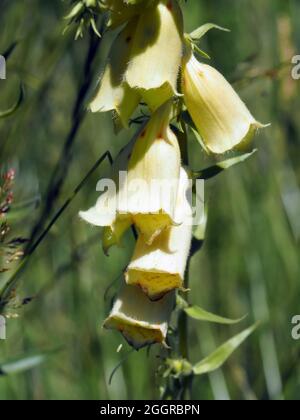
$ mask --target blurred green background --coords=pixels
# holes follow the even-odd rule
[[[255,320],[263,320],[262,326],[234,355],[221,371],[194,380],[193,399],[300,399],[300,343],[291,338],[291,318],[300,312],[300,267],[299,263],[300,211],[299,169],[300,101],[300,82],[291,78],[291,57],[300,52],[300,1],[293,0],[190,0],[183,6],[187,32],[210,20],[231,30],[230,34],[212,30],[202,41],[201,47],[211,55],[213,63],[236,87],[258,120],[273,125],[257,136],[255,142],[259,152],[247,162],[230,170],[206,184],[206,199],[209,205],[209,219],[206,242],[201,252],[193,258],[191,270],[191,301],[221,315],[236,318],[249,314],[243,324],[233,327],[211,326],[190,320],[189,343],[192,361],[196,362],[220,344]],[[105,300],[104,293],[110,283],[119,277],[131,256],[133,241],[129,233],[124,248],[112,250],[109,259],[103,255],[100,240],[101,231],[81,223],[77,212],[93,204],[97,196],[95,189],[97,180],[108,172],[109,164],[103,164],[93,175],[34,255],[22,278],[17,292],[23,297],[36,296],[32,302],[7,321],[7,341],[0,341],[0,363],[33,352],[43,352],[59,348],[42,366],[15,376],[0,377],[0,399],[149,399],[158,397],[156,369],[158,348],[131,354],[108,386],[110,373],[128,351],[126,343],[120,353],[116,351],[122,339],[118,334],[102,330],[101,325],[110,307],[115,288],[110,289]],[[40,197],[40,204],[11,225],[14,235],[28,236],[39,217],[49,181],[70,130],[72,113],[78,92],[86,74],[85,63],[89,40],[88,36],[75,42],[73,32],[62,35],[69,3],[58,0],[1,0],[0,5],[0,53],[4,52],[15,40],[19,43],[8,61],[7,80],[0,80],[0,110],[5,109],[17,99],[20,80],[25,85],[26,96],[21,108],[9,119],[0,120],[0,169],[16,167],[15,204],[32,197]],[[114,156],[130,137],[129,133],[114,134],[110,116],[87,114],[76,136],[63,181],[63,188],[52,211],[57,210],[98,158],[108,149]],[[111,38],[105,35],[94,61],[91,94],[102,69]],[[190,147],[193,167],[198,170],[211,162],[191,136]]]

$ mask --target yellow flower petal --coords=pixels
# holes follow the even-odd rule
[[[175,302],[175,295],[171,294],[167,296],[159,302],[151,302],[140,289],[135,287],[124,285],[119,293],[109,316],[104,323],[105,329],[115,329],[122,333],[127,342],[137,350],[146,346],[157,343],[165,344],[168,328],[168,324]]]
[[[159,299],[167,293],[172,290],[183,286],[185,270],[190,248],[192,236],[192,212],[191,207],[186,198],[186,193],[189,186],[189,180],[186,172],[182,167],[181,171],[176,210],[176,219],[178,224],[163,232],[151,245],[147,245],[142,236],[138,240],[132,260],[127,270],[125,277],[128,284],[139,286],[151,300],[155,300]]]
[[[183,35],[183,20],[181,10],[176,0],[160,0],[156,6],[149,8],[139,17],[131,51],[129,65],[125,75],[125,78],[130,87],[139,90],[143,98],[148,104],[152,110],[156,109],[169,99],[176,94],[177,80],[182,55]]]
[[[250,140],[258,128],[262,128],[264,126],[257,122],[251,114],[247,107],[224,77],[215,69],[209,65],[198,62],[192,54],[187,60],[184,60],[182,84],[182,90],[184,94],[185,103],[206,148],[213,153],[220,154],[231,150]]]
[[[79,215],[81,219],[92,225],[100,227],[106,227],[103,233],[103,246],[106,253],[112,245],[119,244],[122,236],[127,229],[132,223],[132,219],[124,216],[119,216],[117,212],[118,198],[118,189],[122,187],[119,184],[119,173],[127,170],[128,164],[137,136],[135,136],[121,151],[115,160],[112,168],[110,176],[105,182],[103,186],[110,187],[108,190],[101,194],[97,201],[95,206],[86,211],[81,211]]]

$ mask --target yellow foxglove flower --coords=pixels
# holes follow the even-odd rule
[[[185,270],[190,249],[192,236],[192,211],[191,206],[186,197],[186,193],[190,186],[187,172],[182,168],[181,170],[176,209],[176,219],[178,224],[170,228],[161,234],[152,245],[147,245],[143,239],[143,237],[139,237],[133,257],[125,276],[127,284],[139,286],[151,300],[157,300],[172,290],[183,286]]]
[[[119,173],[127,170],[128,164],[137,136],[135,136],[128,145],[123,148],[115,160],[113,166],[110,177],[107,181],[110,183],[104,185],[109,189],[102,193],[97,201],[95,206],[86,211],[82,211],[78,214],[83,220],[95,226],[104,227],[102,240],[105,253],[108,251],[111,246],[119,244],[122,236],[132,223],[131,216],[122,215],[118,215],[117,210],[118,189],[122,187],[119,184]]]
[[[250,140],[258,128],[265,127],[256,121],[244,103],[232,87],[222,75],[215,69],[209,65],[198,62],[193,54],[188,54],[183,61],[182,84],[182,90],[187,108],[201,137],[205,147],[212,153],[219,154],[229,151],[245,143]]]
[[[170,294],[158,302],[151,302],[140,289],[132,286],[124,285],[116,299],[109,317],[104,321],[104,328],[109,329],[115,329],[121,332],[129,344],[137,350],[141,348],[152,344],[159,343],[166,345],[165,341],[166,339],[170,317],[175,304],[175,294]]]
[[[167,103],[160,108],[155,112],[135,143],[129,163],[126,186],[119,194],[118,213],[124,215],[131,215],[134,222],[145,242],[150,243],[165,229],[174,224],[175,211],[180,170],[181,159],[178,141],[175,135],[169,127],[169,122],[171,110],[171,103]]]
[[[152,110],[156,110],[160,106],[177,93],[177,80],[182,56],[183,34],[183,19],[181,10],[176,0],[159,0],[154,6],[147,9],[139,18],[132,46],[128,68],[125,75],[125,78],[131,88],[136,89],[140,92],[144,100]]]
[[[101,0],[101,8],[105,11],[110,11],[110,16],[107,25],[109,28],[113,29],[123,24],[129,20],[133,17],[145,11],[145,8],[152,4],[156,0],[138,0],[134,1],[118,0]]]
[[[108,62],[101,79],[98,91],[90,106],[91,112],[106,112],[114,110],[118,115],[123,126],[127,127],[129,119],[138,105],[140,100],[140,96],[138,92],[130,88],[124,80],[124,75],[128,63],[132,40],[137,20],[134,20],[128,23],[126,27],[122,30],[113,43],[109,56]]]

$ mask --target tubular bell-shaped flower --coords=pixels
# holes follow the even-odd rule
[[[255,120],[246,106],[232,87],[222,75],[214,68],[206,64],[200,63],[191,52],[189,47],[187,46],[188,51],[183,60],[182,81],[182,90],[187,108],[201,137],[205,147],[212,153],[222,154],[250,141],[257,129],[265,127]]]
[[[132,45],[129,64],[125,76],[125,78],[131,88],[138,90],[145,101],[152,110],[156,110],[160,106],[177,93],[177,80],[182,56],[183,34],[183,19],[181,10],[176,0],[159,0],[141,14],[138,21],[135,34]]]
[[[107,26],[110,28],[114,28],[118,26],[123,24],[129,20],[134,16],[144,11],[147,6],[152,5],[152,3],[157,0],[101,0],[100,4],[103,10],[110,12],[110,17]]]
[[[175,304],[175,294],[170,294],[158,302],[151,302],[139,288],[134,287],[124,284],[121,289],[116,299],[109,317],[104,321],[104,328],[109,329],[115,329],[122,333],[127,342],[137,350],[148,345],[159,343],[166,345],[166,339],[170,317]]]
[[[129,59],[131,44],[131,40],[133,36],[138,19],[134,19],[122,30],[113,43],[110,52],[107,64],[100,82],[98,91],[90,106],[91,112],[100,112],[115,111],[119,117],[122,124],[125,128],[128,124],[128,121],[138,105],[140,100],[140,96],[138,92],[130,88],[124,80],[124,74],[126,70]]]
[[[192,234],[192,208],[186,197],[190,184],[186,170],[182,168],[180,174],[180,182],[178,192],[175,217],[178,224],[170,228],[161,234],[152,245],[147,245],[141,236],[139,237],[132,260],[127,270],[125,277],[128,284],[139,286],[151,300],[157,300],[172,290],[183,286],[185,270],[191,244]]]

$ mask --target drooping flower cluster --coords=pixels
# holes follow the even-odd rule
[[[99,85],[98,91],[90,106],[93,112],[115,111],[120,125],[125,128],[141,102],[148,106],[151,115],[128,145],[120,152],[113,165],[111,178],[114,182],[114,188],[109,188],[99,198],[95,206],[89,210],[80,213],[81,218],[94,225],[103,227],[103,246],[106,253],[111,246],[119,243],[124,232],[132,225],[139,234],[132,259],[127,268],[122,286],[111,313],[104,323],[105,327],[119,330],[130,344],[136,348],[155,343],[166,343],[168,324],[174,305],[176,290],[184,288],[184,278],[192,237],[192,207],[186,195],[190,187],[189,172],[182,164],[180,146],[170,122],[176,119],[185,106],[198,131],[206,150],[211,153],[220,154],[233,149],[248,141],[260,124],[253,118],[245,105],[230,85],[216,69],[197,61],[191,37],[184,34],[182,13],[177,0],[101,0],[101,8],[110,11],[109,28],[122,27],[112,44],[107,63]]]

